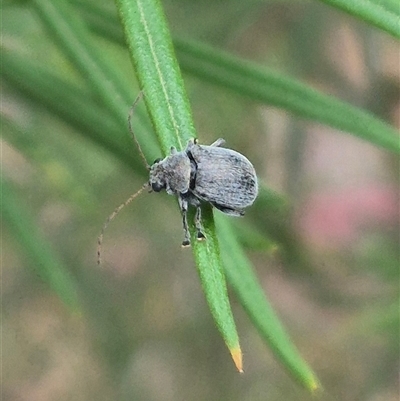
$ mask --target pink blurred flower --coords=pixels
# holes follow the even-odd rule
[[[393,223],[398,225],[399,219],[399,201],[397,192],[393,187],[372,185],[358,188],[346,188],[336,192],[329,192],[313,194],[298,211],[296,220],[301,234],[304,239],[316,245],[327,247],[343,246],[359,238],[365,227],[372,227],[381,226]]]

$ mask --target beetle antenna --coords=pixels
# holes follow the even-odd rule
[[[137,97],[131,107],[128,117],[128,122],[129,130],[134,141],[139,151],[140,157],[141,157],[143,162],[147,169],[148,170],[150,170],[150,166],[147,161],[140,145],[133,130],[132,125],[132,118],[134,111],[135,108],[144,95],[143,91],[140,91]]]
[[[97,241],[97,264],[100,265],[101,263],[102,244],[103,240],[104,233],[109,224],[117,215],[123,208],[132,202],[135,198],[141,194],[143,190],[147,188],[150,185],[146,182],[137,192],[133,194],[123,203],[116,208],[110,215],[106,220],[103,226],[100,234]]]

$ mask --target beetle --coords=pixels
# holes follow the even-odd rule
[[[258,194],[258,182],[254,167],[246,157],[234,150],[222,147],[226,143],[223,138],[218,139],[210,145],[200,145],[196,139],[189,140],[185,149],[179,152],[172,146],[170,154],[163,159],[158,159],[149,167],[140,145],[133,131],[131,122],[134,109],[143,95],[142,90],[131,107],[128,119],[129,130],[143,160],[149,172],[149,180],[137,192],[133,194],[122,204],[116,208],[106,220],[97,241],[97,264],[101,264],[101,250],[104,233],[108,225],[122,209],[134,200],[144,189],[149,188],[156,193],[165,189],[168,194],[176,195],[182,215],[184,234],[183,247],[190,246],[190,236],[187,219],[188,205],[196,206],[195,223],[197,240],[204,240],[205,236],[201,221],[201,202],[207,202],[227,215],[236,216],[243,216],[245,208],[253,204]]]
[[[190,139],[184,151],[179,152],[172,146],[171,154],[163,159],[157,159],[150,168],[149,179],[149,185],[153,191],[158,192],[165,189],[168,194],[177,196],[183,220],[184,238],[181,246],[190,246],[190,239],[187,218],[188,204],[196,206],[195,223],[197,234],[197,239],[201,240],[205,238],[201,223],[201,202],[208,202],[223,213],[233,216],[244,216],[244,209],[252,205],[258,195],[258,183],[254,167],[246,157],[234,150],[222,147],[225,143],[224,139],[220,138],[210,145],[200,145],[196,139]]]

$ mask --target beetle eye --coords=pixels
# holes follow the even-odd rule
[[[158,158],[154,160],[153,164],[159,163],[162,159],[160,158]]]
[[[162,185],[158,183],[152,183],[151,186],[153,191],[155,192],[159,192],[165,188],[165,185]]]

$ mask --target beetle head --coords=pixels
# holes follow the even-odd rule
[[[162,159],[156,159],[150,168],[149,180],[149,184],[153,191],[155,192],[159,192],[164,189],[166,189],[166,186],[165,171],[163,166]]]

